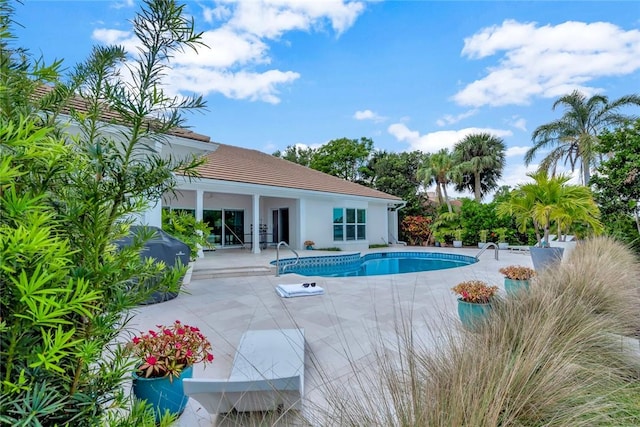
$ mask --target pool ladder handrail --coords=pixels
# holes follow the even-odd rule
[[[479,260],[480,255],[492,245],[495,249],[495,259],[498,260],[499,258],[499,248],[497,244],[493,242],[486,242],[484,246],[476,256],[476,260]]]
[[[284,271],[287,267],[294,266],[298,264],[300,260],[299,254],[294,250],[284,241],[280,241],[277,246],[276,265],[276,277],[280,277],[279,255],[280,247],[284,245],[285,246],[294,253],[296,257],[296,261],[294,263],[285,265],[283,266],[282,271],[284,274]]]

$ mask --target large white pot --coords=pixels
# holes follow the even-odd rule
[[[457,248],[461,248],[462,246],[462,241],[454,240],[453,241],[453,247]]]

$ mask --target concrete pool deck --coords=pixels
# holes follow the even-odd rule
[[[212,343],[215,360],[205,368],[201,363],[194,368],[194,377],[228,378],[235,350],[243,333],[248,329],[304,328],[306,341],[304,416],[313,417],[307,412],[308,402],[322,402],[322,382],[344,378],[353,372],[353,363],[371,363],[374,345],[383,337],[393,340],[397,334],[398,320],[411,317],[414,325],[430,325],[436,330],[440,327],[454,327],[458,325],[456,297],[450,289],[460,281],[477,279],[498,285],[504,294],[503,278],[498,269],[509,264],[532,266],[529,253],[504,250],[499,251],[499,260],[495,260],[493,247],[482,254],[478,263],[453,269],[393,275],[330,278],[317,276],[311,277],[288,274],[276,277],[274,273],[269,274],[271,261],[276,259],[276,251],[272,249],[263,250],[261,254],[252,254],[248,250],[232,249],[210,252],[195,262],[191,279],[177,298],[163,303],[140,307],[129,325],[134,331],[152,329],[158,324],[169,324],[176,320],[199,327]],[[313,280],[327,292],[323,295],[287,299],[279,297],[274,290],[277,285],[299,283]],[[186,411],[179,419],[178,426],[215,426],[215,420],[191,398]],[[475,257],[480,252],[479,248],[396,247],[361,252],[414,251],[453,253]],[[349,252],[304,251],[299,251],[300,256],[338,255]],[[290,251],[281,249],[280,258],[292,256]]]

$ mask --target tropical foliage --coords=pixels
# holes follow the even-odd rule
[[[416,245],[420,246],[427,243],[431,240],[432,231],[430,226],[432,222],[431,218],[422,216],[406,216],[402,222],[402,226],[407,243],[411,245]]]
[[[549,242],[549,235],[553,225],[556,229],[556,233],[560,238],[568,232],[573,224],[583,223],[589,226],[592,233],[600,233],[603,228],[599,220],[599,211],[589,188],[585,186],[567,184],[570,178],[564,175],[549,177],[545,171],[528,174],[532,178],[533,182],[522,184],[513,190],[509,199],[498,204],[496,208],[498,214],[506,216],[513,216],[520,231],[524,232],[530,224],[533,227],[538,243]]]
[[[583,182],[586,186],[590,183],[591,169],[598,165],[600,157],[598,153],[600,141],[599,135],[605,130],[622,125],[632,117],[619,112],[622,108],[628,106],[640,106],[640,95],[627,95],[610,102],[607,96],[601,95],[595,95],[589,98],[584,94],[576,90],[569,94],[562,96],[554,102],[553,109],[563,106],[564,110],[562,117],[535,129],[532,135],[533,146],[525,155],[525,165],[531,164],[538,153],[544,150],[551,149],[539,165],[539,170],[549,172],[555,172],[559,163],[569,164],[572,172],[579,163]]]
[[[449,150],[445,148],[432,155],[426,157],[424,164],[418,171],[417,175],[422,181],[426,189],[434,181],[436,185],[436,192],[439,204],[446,204],[449,212],[453,212],[447,191],[447,187],[451,180],[451,176],[454,166],[454,160]]]
[[[454,161],[456,166],[454,174],[456,191],[473,191],[476,202],[480,202],[486,193],[498,187],[498,181],[502,175],[502,171],[505,165],[505,155],[506,147],[502,139],[487,133],[469,134],[454,146],[453,153]]]
[[[124,67],[126,53],[119,47],[96,48],[87,62],[79,65],[65,85],[59,82],[57,64],[46,67],[23,51],[9,45],[11,18],[3,15],[0,72],[1,111],[0,116],[0,250],[0,311],[2,315],[0,326],[0,425],[127,425],[155,425],[153,414],[142,405],[132,405],[122,386],[132,368],[119,347],[111,345],[130,320],[131,310],[163,284],[153,285],[165,265],[140,259],[140,251],[151,233],[142,230],[128,247],[117,250],[113,242],[127,234],[133,218],[147,208],[150,201],[176,185],[172,177],[178,170],[190,175],[197,162],[162,157],[149,147],[164,143],[162,133],[182,123],[181,110],[201,107],[200,100],[168,98],[161,89],[161,78],[174,51],[198,46],[200,35],[193,32],[193,23],[184,17],[183,8],[172,1],[145,1],[133,24],[141,48],[129,68]],[[112,139],[104,132],[101,114],[107,107],[117,114],[123,125]],[[71,137],[53,120],[61,113],[74,118],[80,132]],[[88,107],[87,114],[80,116],[66,104],[71,97],[79,97]],[[134,74],[129,81],[121,77],[126,69]],[[3,11],[10,11],[5,1],[0,2]],[[56,85],[42,88],[47,81]]]

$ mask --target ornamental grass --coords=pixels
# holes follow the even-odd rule
[[[376,352],[366,370],[354,362],[354,369],[350,377],[334,383],[324,393],[331,409],[326,412],[322,425],[379,426],[393,425],[402,426],[622,426],[640,425],[640,366],[637,341],[631,339],[639,325],[640,289],[640,267],[637,259],[625,246],[609,238],[597,238],[579,244],[567,261],[538,274],[536,287],[517,296],[496,300],[488,320],[472,332],[454,327],[440,327],[403,316],[398,323],[397,341],[379,338]],[[429,339],[419,339],[428,328],[432,332]]]

